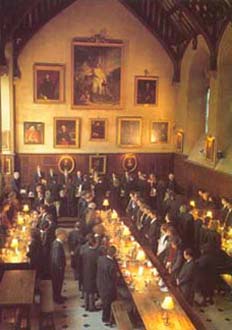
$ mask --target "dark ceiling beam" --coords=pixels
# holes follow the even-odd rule
[[[173,81],[175,82],[179,82],[180,78],[180,59],[182,56],[184,52],[183,46],[182,48],[178,45],[174,45],[177,47],[171,47],[171,46],[168,41],[163,38],[159,32],[155,28],[155,27],[150,24],[129,5],[128,4],[126,0],[119,0],[120,3],[129,11],[141,22],[143,26],[145,26],[148,31],[157,39],[163,48],[166,52],[172,62],[173,66],[173,72],[174,70],[173,77]]]

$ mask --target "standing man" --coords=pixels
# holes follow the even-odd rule
[[[107,254],[99,257],[98,261],[97,270],[97,286],[99,294],[101,298],[103,307],[102,316],[102,320],[105,324],[110,322],[111,307],[112,302],[116,299],[117,292],[116,287],[116,280],[117,270],[114,258],[116,254],[116,249],[114,246],[110,246],[107,251]]]
[[[185,262],[180,270],[180,271],[177,277],[177,285],[182,293],[182,294],[186,300],[190,305],[193,305],[194,295],[194,282],[195,268],[195,264],[192,250],[188,248],[184,250],[184,256]]]
[[[66,233],[61,229],[57,229],[55,233],[56,237],[56,238],[53,242],[51,248],[51,275],[53,290],[53,296],[54,300],[57,304],[61,304],[64,302],[65,298],[61,294],[64,278],[64,277],[66,262],[65,254],[63,244],[66,240]]]

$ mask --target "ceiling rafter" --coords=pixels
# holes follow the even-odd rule
[[[211,69],[216,69],[218,48],[221,37],[228,22],[232,20],[232,0],[119,0],[155,37],[163,47],[172,61],[174,69],[174,75],[173,80],[177,82],[180,78],[180,70],[182,58],[186,48],[191,40],[196,40],[197,35],[201,34],[205,39],[210,51]],[[6,65],[6,61],[4,53],[5,45],[10,39],[14,43],[15,74],[20,75],[17,66],[17,59],[20,52],[33,35],[46,23],[64,9],[77,0],[20,0],[14,1],[4,0],[0,0],[0,68]]]

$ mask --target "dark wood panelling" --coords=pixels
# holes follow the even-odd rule
[[[207,191],[211,194],[215,196],[225,196],[231,199],[232,195],[232,176],[212,169],[189,162],[188,162],[186,157],[182,155],[175,155],[174,160],[174,172],[178,183],[189,193],[198,191],[197,189],[201,188]]]
[[[22,182],[25,185],[29,184],[32,180],[37,166],[39,164],[43,172],[48,173],[50,167],[54,168],[57,173],[58,171],[57,164],[62,154],[17,154],[16,159],[16,169],[20,170],[21,174]],[[157,176],[162,177],[166,177],[169,172],[173,170],[173,157],[174,157],[172,153],[140,153],[136,154],[138,162],[138,170],[147,173],[154,172]],[[122,159],[125,154],[118,153],[116,154],[105,154],[107,157],[107,173],[110,173],[114,171],[119,174],[123,172],[122,163]],[[89,172],[89,154],[68,154],[75,159],[75,170],[80,169],[84,174]]]

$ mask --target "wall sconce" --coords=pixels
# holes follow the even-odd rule
[[[163,319],[164,319],[165,326],[168,326],[169,324],[169,313],[168,315],[169,311],[170,311],[174,309],[174,302],[172,297],[170,296],[166,296],[163,301],[161,305],[162,309],[165,311]]]

